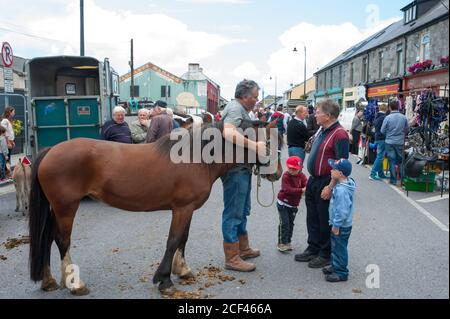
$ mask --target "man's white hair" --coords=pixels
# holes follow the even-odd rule
[[[125,109],[121,106],[117,106],[115,107],[114,108],[112,114],[115,115],[113,114],[119,113],[119,112],[124,114],[126,113]]]
[[[138,115],[141,113],[146,113],[144,114],[148,115],[150,111],[148,109],[144,108],[138,110]]]

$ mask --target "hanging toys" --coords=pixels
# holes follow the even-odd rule
[[[377,107],[378,103],[377,99],[370,99],[367,106],[364,110],[364,117],[366,123],[372,124],[375,118],[376,112]]]

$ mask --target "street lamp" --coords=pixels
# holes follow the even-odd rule
[[[306,45],[304,45],[304,95],[306,101]],[[297,45],[296,45],[293,50],[294,53],[300,52],[297,49]]]
[[[276,112],[277,104],[276,106],[277,100],[277,76],[274,77],[275,83],[275,91],[274,102],[275,110]],[[270,77],[270,81],[271,80],[274,78]]]

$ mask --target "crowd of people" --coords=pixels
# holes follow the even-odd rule
[[[364,134],[367,142],[368,135],[372,136],[376,150],[376,156],[369,177],[373,181],[378,181],[389,178],[391,185],[397,185],[403,174],[403,161],[405,138],[409,130],[409,124],[406,116],[399,111],[400,103],[396,98],[387,103],[380,103],[377,112],[374,117],[373,123],[369,123],[365,120],[363,111],[360,107],[356,109],[356,113],[353,119],[350,134],[352,140],[351,145],[351,150],[352,154],[362,157],[366,156],[364,151],[360,153],[361,143],[361,135]],[[388,160],[389,172],[389,176],[386,176],[383,166],[385,156]],[[364,158],[360,158],[359,163],[364,163]]]

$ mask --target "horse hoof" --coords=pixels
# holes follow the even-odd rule
[[[158,288],[161,293],[163,293],[167,294],[167,291],[170,291],[172,287],[173,289],[174,287],[174,286],[171,280],[169,279],[160,283]]]
[[[169,297],[173,297],[173,296],[177,291],[177,290],[173,285],[172,287],[164,289],[165,290],[160,290],[160,293],[164,296]]]
[[[59,285],[57,283],[55,279],[52,279],[48,281],[44,283],[44,281],[41,286],[41,290],[48,292],[57,290],[58,288],[59,290]]]
[[[85,286],[75,289],[73,289],[70,291],[72,295],[78,296],[82,296],[87,295],[90,293],[89,289]]]
[[[191,270],[188,271],[188,272],[180,274],[179,277],[181,279],[190,279],[195,277],[195,276]]]

